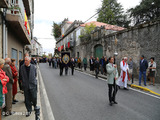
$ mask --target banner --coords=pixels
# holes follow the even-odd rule
[[[65,65],[69,65],[70,57],[70,52],[63,52],[61,53],[62,63]]]

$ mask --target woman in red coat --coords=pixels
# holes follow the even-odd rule
[[[9,81],[9,77],[7,76],[6,75],[4,71],[2,69],[4,65],[5,61],[2,59],[0,59],[0,82],[2,83],[0,83],[2,86],[2,91],[0,91],[0,120],[1,120],[1,109],[4,108],[5,103],[4,105],[5,101],[4,103],[5,100],[2,98],[6,98],[3,96],[8,92],[7,89],[6,85]]]
[[[15,66],[16,61],[14,60],[16,59],[11,59],[11,65],[10,66],[11,68],[14,81],[12,88],[13,100],[12,104],[14,104],[19,101],[15,99],[15,97],[17,93],[17,82],[18,78],[17,80],[18,72]]]

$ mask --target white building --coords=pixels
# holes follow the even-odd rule
[[[31,53],[32,58],[33,57],[37,57],[42,56],[43,50],[42,45],[38,42],[36,37],[34,37],[32,41],[31,39],[31,50],[32,48]]]

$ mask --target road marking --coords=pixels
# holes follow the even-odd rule
[[[41,88],[44,99],[45,103],[47,109],[46,110],[48,115],[48,119],[51,120],[55,120],[52,109],[51,108],[51,107],[48,97],[45,87],[42,76],[39,68],[38,70],[39,76],[40,80],[39,78],[41,84]]]
[[[139,92],[150,96],[154,97],[158,99],[160,99],[160,97],[147,93],[136,89],[134,89],[130,87],[131,90]]]
[[[130,87],[131,90],[141,93],[154,97],[158,99],[160,99],[160,97],[147,93],[136,89],[134,89]],[[79,72],[92,77],[96,77],[95,76],[88,73],[85,73],[77,70],[77,72]],[[101,78],[97,78],[104,81],[106,81],[108,80]]]

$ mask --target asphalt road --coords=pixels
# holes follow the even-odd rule
[[[108,95],[108,89],[107,82],[79,72],[75,71],[75,75],[74,76],[70,75],[66,76],[64,75],[60,77],[59,74],[59,69],[54,69],[49,67],[47,63],[43,63],[39,65],[49,100],[55,119],[56,120],[160,120],[160,99],[151,96],[132,90],[127,91],[122,89],[119,90],[116,97],[117,105],[109,106]]]

